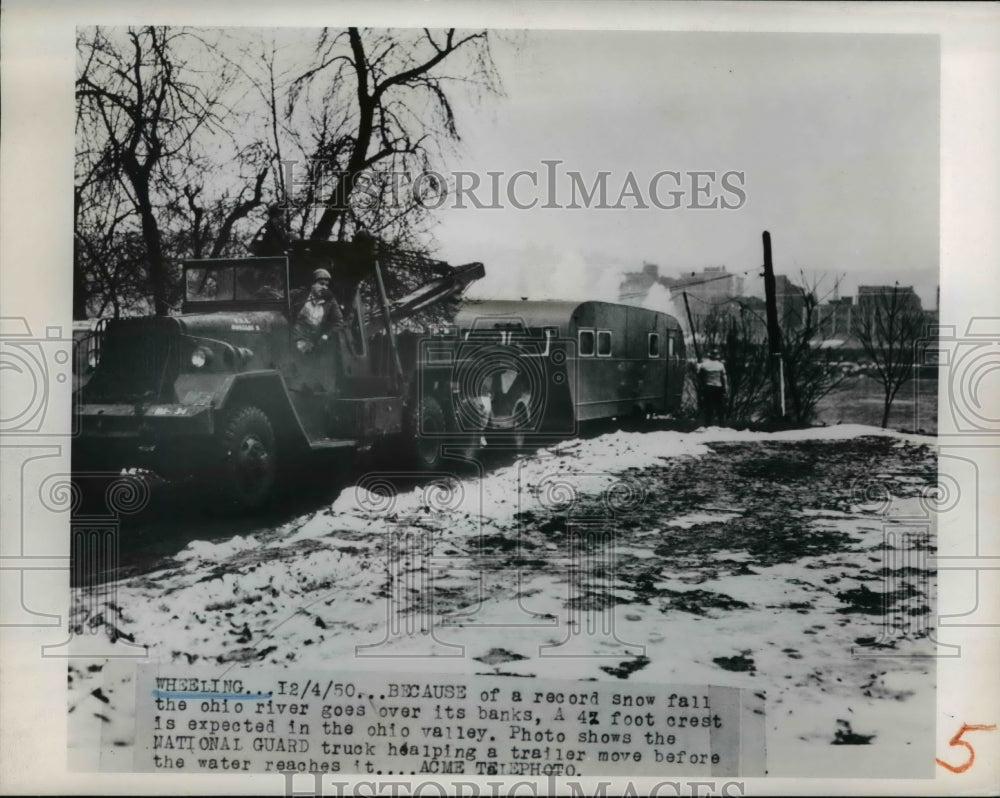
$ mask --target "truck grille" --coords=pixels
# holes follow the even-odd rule
[[[164,318],[130,319],[111,321],[103,333],[100,350],[100,360],[92,377],[83,390],[83,401],[108,403],[165,402],[176,402],[173,386],[179,370],[179,326],[174,319]]]

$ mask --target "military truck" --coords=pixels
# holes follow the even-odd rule
[[[246,511],[266,503],[285,462],[314,450],[367,448],[378,442],[394,441],[397,455],[424,469],[434,469],[441,457],[440,434],[452,428],[451,363],[443,360],[418,366],[420,335],[398,332],[401,323],[431,308],[452,302],[485,271],[481,262],[457,267],[385,248],[369,237],[349,242],[297,242],[282,256],[187,261],[183,265],[182,315],[111,320],[102,324],[91,355],[92,369],[75,402],[79,434],[73,445],[74,470],[134,468],[152,471],[169,479],[197,477],[213,481],[227,505]],[[303,347],[300,314],[317,268],[330,273],[332,298],[341,310],[342,327],[312,330],[316,336]],[[427,275],[427,280],[390,302],[384,272],[394,259]]]
[[[252,511],[267,502],[285,465],[315,450],[384,448],[394,465],[436,470],[443,459],[485,445],[513,450],[574,435],[581,423],[604,418],[636,418],[678,410],[684,378],[684,348],[679,323],[667,314],[605,302],[459,301],[470,284],[486,274],[481,262],[457,266],[391,249],[366,236],[351,242],[295,242],[283,255],[184,262],[182,315],[101,321],[89,346],[92,368],[77,395],[78,435],[73,444],[74,470],[140,468],[170,479],[197,477],[217,488],[226,506]],[[302,320],[316,272],[328,274],[338,323],[313,329],[305,342]]]

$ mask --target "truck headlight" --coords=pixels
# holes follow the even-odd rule
[[[203,347],[197,347],[192,353],[190,363],[196,368],[201,368],[212,361],[212,351]]]

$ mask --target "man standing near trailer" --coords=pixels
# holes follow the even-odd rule
[[[710,426],[715,423],[723,424],[727,389],[727,378],[724,364],[719,359],[719,352],[714,347],[707,352],[707,357],[701,360],[698,369],[698,375],[701,389],[702,409],[706,426]]]

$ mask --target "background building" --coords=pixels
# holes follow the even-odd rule
[[[742,276],[728,273],[725,266],[709,266],[700,271],[671,280],[668,285],[675,297],[686,292],[691,300],[710,309],[729,302],[729,300],[743,295],[744,280]]]
[[[922,303],[912,286],[885,285],[877,286],[862,286],[858,288],[857,304],[860,311],[865,311],[880,297],[891,295],[894,291],[898,293],[898,298],[903,308],[922,312]]]

